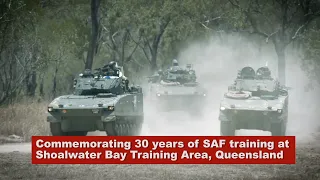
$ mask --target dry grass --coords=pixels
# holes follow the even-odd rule
[[[320,145],[319,143],[320,131],[312,141],[297,143],[296,160],[296,164],[292,165],[116,165],[55,165],[31,165],[31,153],[16,153],[18,152],[0,154],[0,179],[40,179],[38,180],[57,179],[83,180],[90,179],[120,179],[154,180],[171,179],[200,180],[204,179],[211,180],[215,179],[224,180],[249,180],[253,179],[266,180],[268,179],[277,180],[283,179],[288,180],[302,180],[300,179],[316,180],[320,180]]]
[[[257,179],[261,180],[266,179],[289,179],[295,180],[306,179],[311,180],[320,178],[320,167],[319,163],[320,159],[320,150],[319,146],[307,145],[302,145],[297,147],[297,164],[293,165],[32,165],[30,161],[30,154],[16,153],[0,154],[0,168],[0,176],[4,179],[67,179],[73,179],[77,180],[82,179],[149,179],[155,180],[158,179],[183,179],[187,180],[206,179],[210,180],[212,179],[229,180],[242,179],[244,180]]]
[[[31,136],[36,135],[49,135],[49,127],[46,121],[46,113],[47,103],[34,103],[36,102],[28,104],[24,103],[11,105],[4,108],[0,108],[0,125],[1,123],[0,130],[0,135],[4,136],[13,135],[17,135],[23,137],[25,141],[31,141]]]

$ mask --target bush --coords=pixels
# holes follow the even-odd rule
[[[25,103],[17,103],[4,108],[0,108],[0,135],[8,136],[9,135],[17,135],[23,137],[26,142],[31,141],[31,136],[38,135],[50,135],[49,125],[46,121],[46,117],[47,103],[34,103],[29,104]]]

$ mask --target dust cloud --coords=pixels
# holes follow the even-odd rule
[[[213,38],[208,42],[201,42],[191,43],[185,50],[181,52],[178,60],[181,66],[191,62],[197,72],[198,80],[208,91],[207,97],[209,101],[203,105],[205,112],[203,117],[190,117],[186,112],[169,112],[165,113],[157,111],[152,103],[145,97],[144,107],[145,117],[145,124],[143,128],[143,135],[219,135],[220,130],[218,121],[219,105],[221,99],[228,86],[232,83],[237,74],[238,70],[245,66],[250,66],[256,69],[267,64],[271,71],[273,76],[277,77],[277,57],[272,43],[268,44],[262,41],[258,42],[249,40],[240,36],[223,36],[223,42],[217,38]],[[287,135],[292,135],[296,136],[298,141],[300,140],[304,141],[313,136],[313,133],[319,130],[320,121],[316,120],[319,116],[319,110],[317,113],[317,108],[319,104],[319,87],[315,87],[315,89],[307,92],[305,88],[308,85],[309,81],[305,74],[300,67],[300,61],[299,52],[291,50],[289,46],[286,58],[287,62],[287,70],[286,85],[292,88],[289,92],[289,118],[287,130]],[[270,135],[270,132],[250,131],[245,131],[237,132],[238,135]],[[147,86],[142,87],[147,91]]]
[[[213,38],[208,42],[198,42],[192,43],[184,50],[180,54],[178,58],[179,63],[183,66],[189,63],[193,64],[193,67],[197,72],[198,81],[208,90],[207,94],[208,102],[203,104],[204,114],[202,117],[192,117],[187,113],[182,111],[162,112],[156,110],[154,102],[149,100],[148,93],[145,93],[144,104],[145,122],[142,131],[142,135],[149,135],[153,136],[157,135],[172,136],[194,135],[203,136],[207,135],[218,136],[220,132],[218,117],[219,111],[219,104],[224,93],[237,75],[238,70],[245,66],[250,66],[256,69],[262,66],[268,65],[274,77],[277,77],[277,57],[272,43],[268,44],[264,42],[254,42],[240,36],[231,36],[223,36],[224,42],[221,44],[221,39]],[[308,90],[309,80],[304,72],[300,69],[301,60],[300,53],[288,46],[286,54],[286,85],[292,88],[289,92],[289,117],[287,129],[287,135],[291,135],[296,136],[298,142],[305,142],[313,139],[315,133],[319,133],[320,122],[319,117],[320,113],[319,108],[320,103],[319,99],[320,95],[319,86],[315,85],[313,90]],[[271,135],[271,133],[257,130],[241,130],[235,133],[238,135]],[[104,136],[105,132],[94,132],[89,134]],[[141,84],[145,92],[148,92],[148,84]]]

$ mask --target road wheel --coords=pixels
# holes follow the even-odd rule
[[[52,136],[66,136],[67,134],[67,133],[62,131],[61,125],[62,124],[58,122],[54,123],[51,122],[50,125],[50,129]]]
[[[235,130],[236,130],[233,122],[231,121],[226,121],[228,122],[222,121],[220,121],[220,135],[223,136],[234,136],[235,134]]]
[[[115,121],[111,121],[113,122],[108,122],[104,123],[105,133],[106,131],[107,136],[116,136],[118,135],[115,129]]]
[[[130,132],[129,130],[130,134],[128,135],[133,136],[140,136],[142,128],[142,124],[138,122],[136,123],[134,123],[130,124]]]
[[[115,130],[117,131],[118,136],[131,136],[132,133],[130,132],[132,132],[131,125],[129,122],[117,122],[115,128],[116,126]]]
[[[286,134],[286,123],[283,121],[275,123],[273,123],[271,125],[271,130],[272,136],[285,136]]]

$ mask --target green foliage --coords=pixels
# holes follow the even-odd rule
[[[301,15],[302,11],[295,1],[281,1],[288,2],[288,10],[285,14],[279,1],[238,1],[212,0],[137,0],[133,1],[121,0],[111,0],[105,1],[101,0],[99,15],[100,28],[98,42],[98,50],[93,63],[93,68],[99,67],[112,60],[116,60],[125,67],[125,75],[133,79],[140,79],[139,74],[156,67],[163,67],[169,64],[173,58],[177,57],[181,49],[185,48],[190,42],[201,40],[207,40],[214,34],[221,32],[229,33],[233,32],[252,31],[253,26],[260,34],[269,35],[280,29],[279,33],[271,37],[289,42],[303,20]],[[11,1],[4,1],[3,10],[0,14],[1,20],[0,28],[1,32],[0,39],[0,67],[3,72],[0,76],[0,89],[4,92],[0,96],[0,105],[4,99],[17,98],[24,94],[31,86],[36,86],[36,92],[45,98],[52,98],[52,91],[56,96],[71,92],[73,77],[83,70],[91,33],[90,2],[86,0],[66,0],[46,1],[42,4],[35,0],[19,0]],[[305,61],[303,68],[314,78],[319,77],[319,41],[320,34],[317,28],[311,28],[303,38],[303,44],[305,48]],[[285,22],[284,31],[280,28]],[[35,81],[30,77],[37,75]],[[285,38],[281,39],[280,33]],[[283,21],[285,17],[289,21]]]

